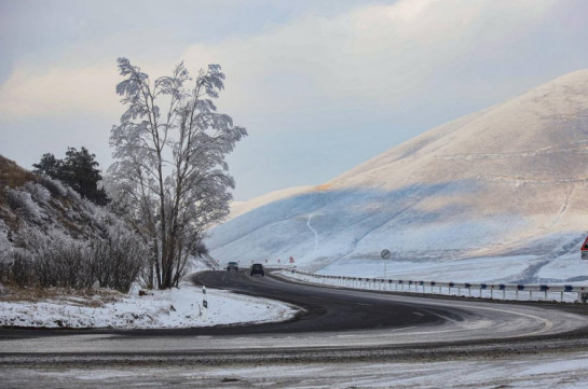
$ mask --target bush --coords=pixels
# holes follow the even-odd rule
[[[27,182],[23,187],[31,196],[34,201],[38,203],[47,206],[51,198],[51,192],[47,188],[40,184],[33,182]]]
[[[10,281],[20,287],[37,286],[42,288],[55,287],[62,287],[76,289],[88,289],[98,280],[101,287],[116,289],[126,294],[143,268],[146,251],[138,238],[120,223],[109,229],[107,239],[98,238],[87,241],[79,241],[58,231],[52,231],[42,234],[32,230],[26,230],[26,249],[15,249],[2,254],[2,265],[0,271],[0,278],[4,281]]]
[[[108,239],[102,240],[95,240],[90,246],[88,252],[94,267],[94,275],[99,282],[101,287],[106,287],[116,289],[124,293],[128,292],[131,286],[137,279],[142,269],[145,265],[145,259],[148,253],[138,236],[130,232],[120,223],[109,228],[108,233]]]
[[[53,197],[62,198],[67,197],[67,190],[65,186],[59,181],[53,179],[46,175],[40,175],[39,179],[39,183],[43,186],[50,192]]]
[[[13,211],[28,221],[37,223],[41,221],[41,214],[42,212],[38,205],[33,199],[30,193],[24,191],[16,190],[9,188],[5,188],[5,194],[8,204]]]

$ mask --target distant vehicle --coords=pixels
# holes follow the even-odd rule
[[[256,274],[261,274],[259,275],[264,276],[264,269],[262,265],[263,264],[256,263],[251,266],[250,275],[252,276]]]
[[[233,270],[237,271],[239,270],[237,262],[228,262],[227,267],[227,271]]]

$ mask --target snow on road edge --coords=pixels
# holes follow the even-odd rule
[[[0,326],[7,327],[50,328],[73,328],[77,329],[88,328],[136,329],[208,327],[218,325],[276,322],[288,320],[295,316],[299,311],[298,307],[272,300],[234,294],[228,291],[207,289],[206,297],[208,304],[208,311],[204,314],[202,289],[184,282],[179,289],[155,291],[151,295],[143,296],[134,293],[121,297],[118,301],[95,308],[84,303],[77,303],[69,299],[65,301],[50,300],[42,302],[0,302]]]

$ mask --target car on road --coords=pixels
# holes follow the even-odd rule
[[[229,271],[233,270],[237,271],[239,270],[237,262],[228,262],[227,267],[227,271]]]
[[[264,269],[262,264],[256,263],[251,266],[250,275],[251,276],[256,275],[254,274],[259,274],[262,276],[264,276]]]

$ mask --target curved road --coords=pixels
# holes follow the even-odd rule
[[[273,277],[249,277],[243,272],[208,272],[194,276],[193,281],[207,286],[278,299],[302,307],[305,311],[290,322],[237,327],[139,331],[82,331],[0,330],[0,379],[5,387],[24,388],[35,387],[67,389],[138,387],[210,388],[243,387],[347,387],[396,382],[399,378],[411,388],[424,377],[433,375],[431,387],[439,387],[438,375],[450,382],[464,372],[462,366],[475,378],[481,368],[487,373],[467,387],[509,387],[537,381],[534,375],[518,385],[517,376],[504,378],[505,367],[514,361],[532,369],[538,355],[551,355],[556,362],[570,355],[581,363],[588,348],[586,306],[542,306],[527,304],[492,303],[485,301],[427,297],[355,291],[296,284]],[[577,380],[584,376],[574,371],[562,379]],[[560,354],[566,350],[582,351],[578,353]],[[450,362],[466,360],[466,364]],[[422,364],[437,361],[445,363]]]
[[[176,330],[122,331],[18,331],[6,330],[0,331],[0,363],[21,363],[29,361],[40,364],[45,360],[82,363],[126,361],[173,360],[218,363],[237,360],[282,359],[309,360],[331,358],[383,357],[392,356],[396,359],[403,355],[409,357],[422,353],[427,354],[434,350],[444,353],[473,353],[490,350],[502,352],[588,346],[586,317],[556,309],[548,309],[534,305],[497,304],[475,300],[434,298],[326,288],[289,282],[273,277],[250,277],[244,272],[206,272],[192,277],[195,283],[204,283],[209,287],[234,290],[238,292],[278,299],[301,307],[305,310],[300,316],[288,322],[239,327],[203,328]]]

